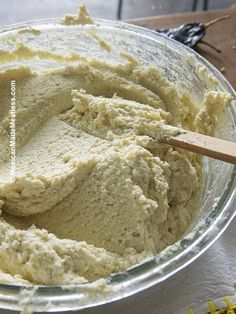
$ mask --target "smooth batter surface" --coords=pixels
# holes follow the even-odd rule
[[[180,95],[175,85],[167,80],[163,71],[154,66],[142,67],[132,56],[123,56],[127,59],[118,67],[105,62],[72,56],[75,62],[72,66],[60,65],[55,69],[37,73],[24,65],[0,72],[0,206],[2,213],[0,217],[0,282],[15,283],[27,283],[48,285],[71,284],[97,279],[126,269],[149,258],[179,239],[191,223],[198,207],[202,171],[200,158],[192,153],[158,143],[160,137],[178,133],[180,127],[212,135],[220,112],[230,103],[230,95],[220,92],[208,91],[199,110],[188,94]],[[12,180],[9,174],[10,164],[9,105],[10,101],[9,88],[11,79],[17,80],[17,111],[16,116],[17,140],[16,177]],[[7,56],[4,51],[0,52],[3,57],[14,60],[34,57],[47,58],[63,61],[63,57],[31,50],[22,44]],[[86,16],[86,23],[92,23],[86,11],[78,19],[65,18],[63,23],[73,24]]]

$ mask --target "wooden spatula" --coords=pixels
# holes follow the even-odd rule
[[[209,136],[194,132],[186,130],[184,130],[183,133],[163,139],[163,143],[169,144],[176,147],[185,149],[199,154],[208,156],[217,159],[224,161],[229,163],[236,164],[236,143]]]

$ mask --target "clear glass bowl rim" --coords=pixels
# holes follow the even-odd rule
[[[236,166],[233,166],[229,182],[219,203],[220,205],[215,208],[212,219],[211,224],[200,231],[196,230],[193,238],[188,241],[178,250],[173,250],[172,246],[165,250],[167,260],[162,252],[150,260],[119,274],[110,276],[106,278],[107,285],[111,288],[104,295],[104,291],[98,292],[91,298],[89,294],[86,294],[88,284],[82,284],[66,289],[60,286],[43,286],[37,287],[18,285],[4,284],[0,284],[0,309],[18,310],[27,307],[31,307],[36,311],[47,311],[52,312],[56,311],[77,310],[96,306],[122,299],[144,290],[165,280],[191,263],[209,248],[220,236],[234,218],[236,211],[233,205],[236,204]],[[163,40],[173,47],[177,48],[184,45],[176,41],[159,34],[152,30],[131,24],[103,19],[94,19],[96,24],[107,26],[116,27],[140,34],[155,40]],[[232,96],[236,99],[235,91],[221,73],[211,64],[201,56],[188,47],[184,46],[187,53],[194,54],[198,61],[214,74]],[[18,29],[48,24],[58,25],[59,18],[53,18],[51,19],[40,19],[14,24],[0,28],[0,34]],[[32,295],[26,302],[22,302],[22,288],[26,290]],[[230,110],[234,123],[234,129],[236,129],[236,112],[233,106]]]

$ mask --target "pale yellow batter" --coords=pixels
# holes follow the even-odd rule
[[[2,211],[0,218],[0,282],[41,284],[46,285],[73,284],[96,279],[124,270],[154,255],[180,238],[191,222],[198,208],[198,201],[201,183],[201,160],[195,154],[158,143],[160,137],[178,133],[181,127],[213,135],[218,114],[230,103],[230,95],[220,92],[210,91],[206,94],[200,110],[192,101],[189,95],[180,95],[175,85],[167,80],[163,71],[154,66],[142,67],[132,56],[125,56],[126,60],[119,66],[110,65],[105,62],[73,55],[69,58],[33,50],[19,44],[9,55],[0,50],[3,60],[29,59],[35,57],[63,62],[70,60],[76,61],[73,65],[60,65],[54,69],[38,73],[23,65],[0,72],[0,207]],[[17,80],[17,111],[16,115],[17,141],[16,176],[13,181],[9,174],[10,162],[9,130],[10,126],[9,107],[10,100],[9,89],[11,79]],[[93,23],[87,12],[81,11],[79,18],[66,17],[62,23],[74,24],[85,18],[84,23]],[[170,126],[177,127],[174,131]]]

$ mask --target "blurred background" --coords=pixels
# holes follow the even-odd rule
[[[236,7],[236,0],[85,0],[83,1],[75,0],[0,0],[0,25],[10,24],[27,20],[42,18],[61,17],[66,13],[75,13],[80,2],[85,3],[93,17],[96,17],[110,19],[130,19],[149,16],[170,14],[193,11],[196,10],[214,10],[232,7]]]

